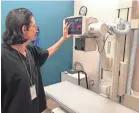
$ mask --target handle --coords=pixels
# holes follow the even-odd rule
[[[88,85],[87,74],[83,71],[79,70],[81,71],[78,71],[78,85],[80,85],[80,73],[83,73],[85,76],[86,82],[86,86],[88,90]]]

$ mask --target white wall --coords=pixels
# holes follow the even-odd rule
[[[117,6],[118,5],[118,1],[117,3],[118,0],[75,0],[74,10],[74,14],[77,15],[78,15],[79,10],[82,5],[87,6],[88,10],[87,16],[92,16],[97,18],[101,21],[107,21],[112,22],[112,19],[115,18]]]
[[[74,15],[77,16],[79,15],[79,11],[80,7],[84,5],[85,6],[89,9],[88,10],[87,16],[89,16],[97,18],[99,21],[110,22],[110,23],[113,22],[115,17],[116,17],[117,13],[116,8],[117,10],[117,0],[75,0],[74,7]],[[90,77],[91,79],[95,80],[95,82],[94,86],[91,86],[91,89],[94,91],[98,92],[98,88],[99,72],[99,53],[97,51],[89,52],[83,52],[74,50],[74,47],[73,49],[73,62],[76,61],[78,61],[82,63],[85,69],[85,70]]]
[[[132,7],[132,1],[134,0],[118,0],[118,8],[123,8]]]

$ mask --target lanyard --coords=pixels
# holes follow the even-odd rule
[[[20,56],[20,58],[25,68],[30,82],[31,86],[33,85],[32,80],[32,74],[29,74],[29,72],[27,68],[27,66],[24,61],[20,53],[18,52],[20,51],[17,51],[19,56]],[[28,51],[26,50],[27,53],[26,56],[28,55],[29,63],[30,73],[33,73],[31,71],[31,67],[30,58],[28,54]]]

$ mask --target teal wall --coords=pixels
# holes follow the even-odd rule
[[[65,17],[72,16],[74,12],[74,1],[30,1],[10,1],[12,2],[6,1],[2,1],[1,7],[2,6],[1,14],[2,22],[1,20],[2,27],[1,25],[2,30],[2,34],[4,32],[5,28],[5,19],[9,11],[15,8],[23,7],[26,8],[30,9],[33,13],[37,24],[39,27],[40,31],[39,35],[40,43],[40,47],[44,48],[48,48],[59,40],[62,35],[63,20]],[[47,85],[55,83],[60,82],[60,75],[61,71],[68,70],[66,69],[71,69],[72,65],[72,38],[68,39],[70,40],[65,41],[63,45],[60,48],[52,57],[48,59],[41,69],[42,77],[44,85]]]

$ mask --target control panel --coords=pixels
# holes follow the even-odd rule
[[[92,23],[96,23],[97,21],[97,19],[92,17],[82,16],[70,16],[72,17],[68,17],[63,20],[63,24],[67,23],[66,22],[70,25],[69,28],[68,33],[69,35],[73,35],[73,37],[78,38],[84,34],[88,31],[88,26]]]
[[[73,35],[81,35],[82,33],[82,24],[83,18],[81,17],[76,17],[72,18],[66,18],[65,20],[65,24],[67,21],[70,26],[69,27],[68,34]]]

